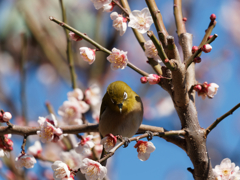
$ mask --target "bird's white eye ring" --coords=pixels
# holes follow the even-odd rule
[[[124,100],[126,100],[128,96],[126,92],[124,92],[123,97]]]
[[[113,102],[112,98],[110,98],[113,104],[114,104],[114,100]]]

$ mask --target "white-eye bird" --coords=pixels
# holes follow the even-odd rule
[[[107,91],[102,100],[101,108],[100,110],[99,131],[102,137],[108,134],[119,135],[123,137],[127,137],[129,138],[133,136],[137,131],[142,122],[143,116],[143,105],[140,97],[124,82],[120,81],[117,81],[112,83],[108,86]]]

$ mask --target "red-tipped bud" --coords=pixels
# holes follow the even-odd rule
[[[216,15],[215,14],[211,14],[210,19],[212,21],[214,21],[216,19]]]
[[[165,59],[164,62],[167,63],[169,62],[169,59]]]
[[[212,38],[213,36],[214,35],[210,35],[207,39],[208,40]]]
[[[195,85],[193,88],[194,90],[198,92],[199,91],[201,91],[202,87],[202,86],[198,84],[199,85]]]
[[[201,58],[199,57],[195,57],[194,60],[195,63],[200,63],[201,62]]]
[[[141,77],[140,80],[142,84],[144,84],[148,82],[148,81],[147,77],[143,76],[145,77]]]
[[[4,113],[2,117],[3,121],[8,122],[12,117],[11,113],[7,112],[4,112]]]
[[[194,54],[198,49],[198,47],[197,46],[193,46],[192,49],[192,54]]]
[[[187,20],[186,16],[185,18],[184,16],[183,21],[186,22]]]
[[[212,46],[210,44],[207,44],[203,45],[203,47],[201,49],[203,52],[208,53],[212,50]]]

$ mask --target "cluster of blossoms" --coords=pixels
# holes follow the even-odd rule
[[[4,136],[0,137],[0,157],[3,157],[5,154],[8,158],[9,156],[9,152],[13,150],[13,141],[10,139],[8,138],[11,138],[11,134],[5,134],[7,135],[2,135]]]
[[[141,83],[145,84],[145,83],[149,82],[150,85],[158,84],[160,82],[161,78],[161,76],[154,74],[150,74],[147,76],[141,77],[140,79]]]
[[[210,98],[213,98],[216,94],[219,87],[216,83],[209,83],[209,84],[206,82],[202,83],[204,84],[198,84],[193,87],[194,90],[198,92],[198,96],[201,96],[203,100],[204,99],[207,97]]]
[[[228,158],[226,158],[222,160],[220,165],[216,165],[214,169],[213,170],[215,177],[216,180],[239,180],[240,178],[240,171],[238,166],[235,166],[235,163],[231,163],[231,160]]]
[[[87,112],[89,110],[90,106],[84,101],[83,100],[83,96],[84,98],[83,92],[79,89],[77,88],[67,94],[68,98],[68,101],[65,101],[61,107],[59,108],[58,113],[62,118],[65,123],[71,125],[81,125],[82,123],[82,114]]]
[[[54,115],[52,114],[51,114],[46,117],[39,117],[38,124],[39,122],[40,127],[40,131],[37,131],[38,136],[39,134],[40,139],[43,143],[50,142],[56,142],[63,138],[63,133],[61,129],[57,127],[57,121]]]

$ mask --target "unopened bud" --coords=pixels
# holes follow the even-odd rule
[[[201,58],[199,57],[195,57],[194,60],[195,63],[200,63],[201,62]]]
[[[212,38],[213,36],[214,35],[210,35],[207,39],[208,40]]]
[[[212,50],[212,46],[210,44],[207,44],[203,45],[203,47],[201,49],[203,52],[208,53]]]
[[[197,46],[193,46],[192,49],[192,54],[194,54],[198,49],[198,47]]]
[[[186,22],[187,20],[186,16],[185,18],[184,16],[183,21]]]
[[[216,15],[215,14],[211,14],[210,19],[212,21],[214,21],[216,19]]]
[[[164,62],[167,63],[169,62],[169,59],[165,59]]]
[[[4,112],[4,113],[2,117],[3,121],[8,122],[12,117],[11,113],[7,112]]]
[[[143,76],[145,77],[141,77],[140,80],[142,84],[144,84],[148,82],[148,81],[147,77]]]
[[[199,85],[195,85],[193,89],[198,92],[199,91],[202,89],[202,86],[198,84]]]

